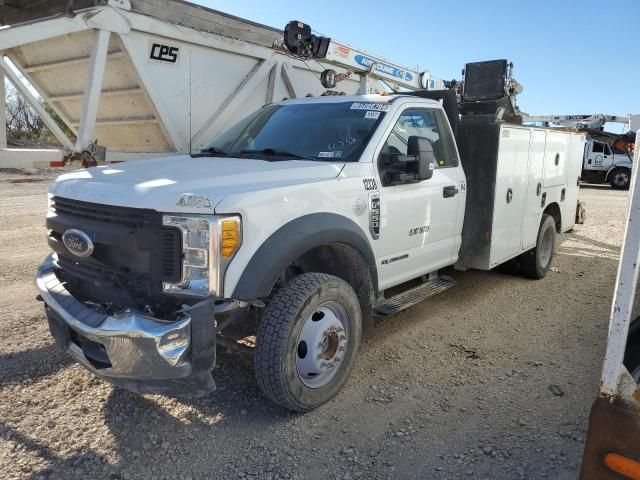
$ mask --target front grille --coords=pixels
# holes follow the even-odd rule
[[[114,273],[85,263],[79,263],[65,256],[59,255],[57,261],[57,265],[66,272],[77,276],[81,276],[85,279],[95,281],[102,280],[109,275]]]
[[[162,282],[179,282],[182,272],[182,259],[181,232],[176,228],[162,225],[162,214],[154,210],[112,206],[56,197],[52,197],[52,214],[46,219],[49,230],[49,246],[58,253],[58,265],[63,272],[66,280],[76,292],[83,291],[86,299],[108,299],[111,303],[131,305],[132,299],[143,304],[158,302],[163,299]],[[84,258],[77,257],[67,250],[62,241],[62,235],[69,228],[81,230],[91,238],[94,244],[94,250],[91,256]]]
[[[52,208],[57,214],[73,216],[74,217],[92,221],[126,226],[131,227],[141,227],[149,224],[159,219],[160,214],[152,210],[98,204],[59,197],[53,197],[52,202]]]
[[[181,249],[180,233],[177,229],[171,228],[163,228],[158,233],[160,240],[160,244],[159,267],[162,273],[164,279],[177,280],[181,275],[182,254]]]

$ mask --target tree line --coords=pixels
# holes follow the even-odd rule
[[[60,144],[41,119],[23,96],[8,82],[5,89],[6,109],[6,118],[7,140],[8,144],[17,146],[44,145],[59,146]],[[67,135],[70,139],[74,140],[74,135],[50,106],[40,99],[45,109]]]

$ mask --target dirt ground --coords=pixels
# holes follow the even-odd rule
[[[0,171],[0,463],[1,478],[242,479],[443,479],[460,478],[483,479],[575,479],[579,468],[590,405],[596,393],[606,339],[608,317],[628,195],[602,187],[582,188],[581,197],[588,205],[588,223],[563,236],[552,270],[544,280],[535,281],[496,272],[451,272],[460,286],[385,320],[362,346],[355,370],[339,397],[316,411],[303,415],[291,414],[269,403],[261,394],[253,377],[251,361],[237,354],[220,354],[215,376],[219,389],[212,395],[193,401],[134,395],[95,378],[57,350],[49,333],[33,282],[35,270],[47,252],[44,223],[47,185],[55,172]]]

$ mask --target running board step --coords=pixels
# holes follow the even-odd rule
[[[457,285],[456,281],[452,278],[447,276],[440,276],[429,280],[421,285],[394,296],[374,305],[374,315],[379,316],[387,316],[401,311],[419,303],[424,300],[441,293]]]

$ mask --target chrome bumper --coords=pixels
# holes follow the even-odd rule
[[[67,291],[55,272],[53,259],[50,255],[39,269],[36,278],[37,287],[44,302],[51,332],[57,343],[82,365],[93,373],[127,389],[143,393],[155,393],[171,395],[190,394],[200,394],[213,390],[215,386],[210,372],[215,365],[215,323],[212,302],[203,302],[182,313],[179,319],[171,322],[132,312],[113,315],[97,312],[76,299]]]

